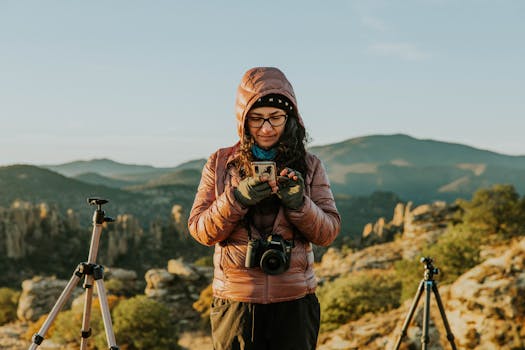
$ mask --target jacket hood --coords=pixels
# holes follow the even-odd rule
[[[248,70],[243,76],[238,88],[237,93],[235,109],[236,113],[238,134],[241,140],[244,138],[244,127],[246,115],[256,101],[263,96],[270,94],[281,94],[288,98],[292,104],[295,112],[294,116],[304,128],[304,125],[298,109],[295,94],[292,86],[282,71],[274,67],[258,67]]]

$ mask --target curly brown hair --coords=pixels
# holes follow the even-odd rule
[[[287,167],[298,171],[303,175],[307,173],[306,154],[306,145],[308,141],[308,136],[304,127],[298,121],[295,115],[291,115],[287,120],[283,134],[281,136],[277,146],[278,152],[275,160],[278,172]],[[250,164],[254,159],[252,152],[252,147],[255,143],[254,138],[249,133],[249,129],[245,123],[244,132],[244,137],[241,141],[239,153],[235,163],[242,177],[252,176]]]

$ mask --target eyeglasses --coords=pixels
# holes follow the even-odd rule
[[[286,121],[288,116],[284,114],[285,115],[277,115],[266,118],[262,117],[249,117],[247,118],[247,122],[250,127],[259,128],[263,126],[265,122],[267,122],[273,127],[277,127],[283,125]]]

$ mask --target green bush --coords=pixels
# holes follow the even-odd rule
[[[412,260],[400,260],[395,263],[396,280],[400,281],[401,285],[400,302],[401,303],[406,300],[415,296],[418,287],[423,277],[424,269],[424,265],[419,262],[419,257]]]
[[[140,350],[144,349],[153,350],[158,350],[179,349],[176,330],[169,315],[169,311],[166,306],[142,295],[120,302],[116,307],[113,313],[114,317],[114,325],[115,335],[122,349],[133,350]]]
[[[109,308],[112,312],[112,323],[117,345],[124,350],[158,350],[179,349],[177,344],[178,340],[167,309],[164,305],[147,298],[143,295],[124,300],[109,294],[108,299]],[[77,347],[80,343],[80,335],[83,313],[83,304],[77,304],[70,310],[61,312],[55,321],[53,333],[50,334],[55,342],[65,345],[72,345]],[[92,307],[91,320],[92,335],[88,342],[89,349],[104,350],[108,348],[107,340],[98,300],[94,298]]]
[[[72,309],[63,311],[59,313],[54,323],[54,330],[47,335],[52,337],[54,341],[60,344],[68,344],[80,346],[80,334],[82,326],[83,310],[83,303],[77,303]],[[92,335],[88,342],[90,349],[107,349],[107,342],[98,298],[94,298],[92,304],[92,310],[90,320],[90,327],[92,330]],[[114,309],[120,300],[117,296],[112,295],[108,295],[107,299],[110,310]],[[81,296],[82,300],[84,300],[84,296]]]
[[[317,293],[321,304],[321,331],[330,331],[351,320],[356,320],[366,313],[373,312],[383,312],[398,307],[401,290],[401,283],[395,280],[393,272],[378,270],[367,271],[359,272],[339,278],[320,287]]]
[[[479,190],[473,194],[472,201],[463,201],[459,203],[465,211],[463,218],[463,222],[470,229],[483,232],[490,234],[496,233],[505,238],[525,234],[525,197],[520,198],[513,185],[494,185],[493,187]]]
[[[205,288],[205,289],[201,291],[199,299],[193,303],[193,307],[196,311],[200,313],[201,321],[201,327],[204,329],[209,329],[211,324],[210,323],[211,304],[213,299],[213,294],[212,283]]]
[[[425,265],[419,261],[421,257],[432,257],[434,261],[434,266],[439,269],[439,273],[434,275],[434,279],[442,283],[451,283],[465,272],[481,262],[480,253],[480,247],[487,238],[485,234],[479,231],[470,230],[466,225],[459,225],[455,227],[451,227],[440,237],[436,243],[426,248],[422,251],[421,256],[410,261],[402,260],[395,263],[396,277],[402,283],[401,302],[415,295],[420,281],[424,278]]]
[[[212,255],[208,255],[199,258],[194,262],[195,266],[209,267],[213,267],[213,257]]]
[[[480,256],[481,246],[486,239],[486,235],[480,231],[470,230],[466,227],[461,225],[450,229],[442,236],[439,239],[437,243],[425,250],[425,256],[430,256],[434,258],[435,264],[440,270],[441,277],[440,280],[443,284],[452,282],[465,272],[477,265],[481,262]]]
[[[12,289],[3,287],[5,288],[0,288],[0,325],[16,320],[17,316],[16,314],[18,301],[20,293]]]

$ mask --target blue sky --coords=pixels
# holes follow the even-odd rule
[[[136,1],[132,0],[54,1],[0,0],[0,165],[17,163],[56,164],[75,160],[107,157],[120,162],[172,167],[186,160],[206,157],[216,149],[236,143],[234,104],[236,87],[244,71],[254,66],[277,66],[283,70],[294,86],[302,114],[314,145],[328,144],[364,135],[406,133],[415,137],[461,143],[506,154],[525,155],[525,44],[525,1],[420,0],[378,1]]]

